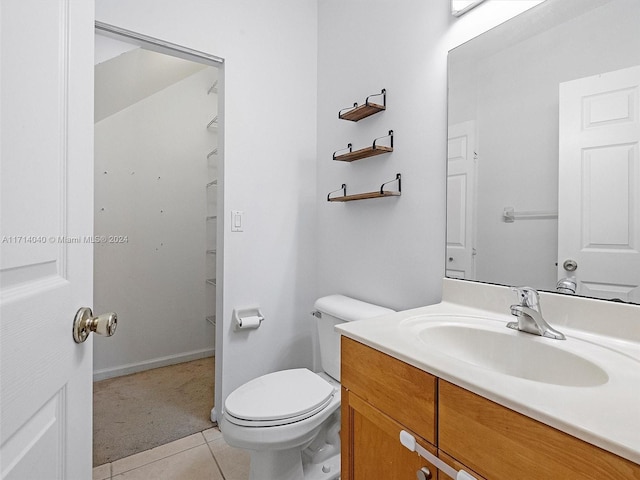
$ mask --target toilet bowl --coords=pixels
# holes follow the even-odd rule
[[[232,446],[249,450],[251,459],[249,480],[332,480],[340,478],[340,411],[339,352],[340,335],[335,332],[333,327],[338,323],[376,317],[394,311],[340,295],[331,295],[317,300],[315,304],[321,360],[323,372],[315,373],[305,368],[278,371],[253,379],[233,391],[226,399],[219,425],[226,442]]]

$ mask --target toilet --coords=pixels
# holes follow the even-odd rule
[[[235,390],[227,397],[219,424],[225,440],[229,445],[248,450],[250,454],[250,480],[332,480],[340,478],[340,336],[334,329],[335,324],[371,318],[394,312],[392,310],[341,295],[331,295],[318,299],[314,304],[322,368],[322,372],[315,373],[305,368],[283,370],[261,376],[246,383]]]

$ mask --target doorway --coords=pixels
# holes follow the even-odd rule
[[[214,57],[111,27],[96,24],[95,104],[95,164],[94,233],[97,239],[94,250],[94,309],[115,310],[119,316],[118,334],[107,341],[94,339],[94,381],[102,382],[96,390],[104,393],[103,385],[121,380],[138,390],[130,394],[115,391],[119,411],[147,404],[146,413],[132,415],[153,429],[144,432],[145,443],[127,428],[142,428],[136,422],[120,419],[119,433],[117,455],[124,456],[167,442],[167,427],[176,416],[176,411],[188,411],[187,405],[198,389],[184,387],[196,383],[203,370],[213,385],[213,358],[215,351],[216,275],[218,251],[216,247],[218,202],[220,188],[218,137],[218,82],[222,62]],[[214,391],[199,393],[210,396],[210,404],[201,412],[203,423],[194,422],[194,429],[210,428],[210,410],[213,405]],[[153,391],[168,385],[161,378],[177,379],[177,386],[184,389],[175,395]],[[151,397],[165,404],[173,401],[177,410],[150,407]],[[94,452],[94,466],[118,459]],[[165,420],[159,416],[161,411],[173,412]],[[96,407],[96,414],[106,410]]]

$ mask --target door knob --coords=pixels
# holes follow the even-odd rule
[[[85,341],[91,332],[106,336],[111,336],[115,333],[117,325],[117,316],[114,312],[104,314],[94,317],[91,309],[87,307],[82,307],[77,312],[74,319],[73,328],[73,338],[76,343],[81,343]]]
[[[576,260],[568,259],[563,262],[563,268],[567,271],[571,272],[575,271],[578,267]]]

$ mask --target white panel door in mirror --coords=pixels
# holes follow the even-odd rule
[[[578,294],[640,303],[640,156],[639,152],[640,134],[640,66],[620,70],[560,84],[560,132],[558,277],[563,278],[572,275],[578,280]],[[565,272],[561,266],[566,259],[576,260],[578,267],[574,272]]]
[[[474,206],[475,184],[475,122],[469,121],[449,126],[448,141],[447,196],[447,250],[446,275],[451,278],[475,279],[475,215]]]

